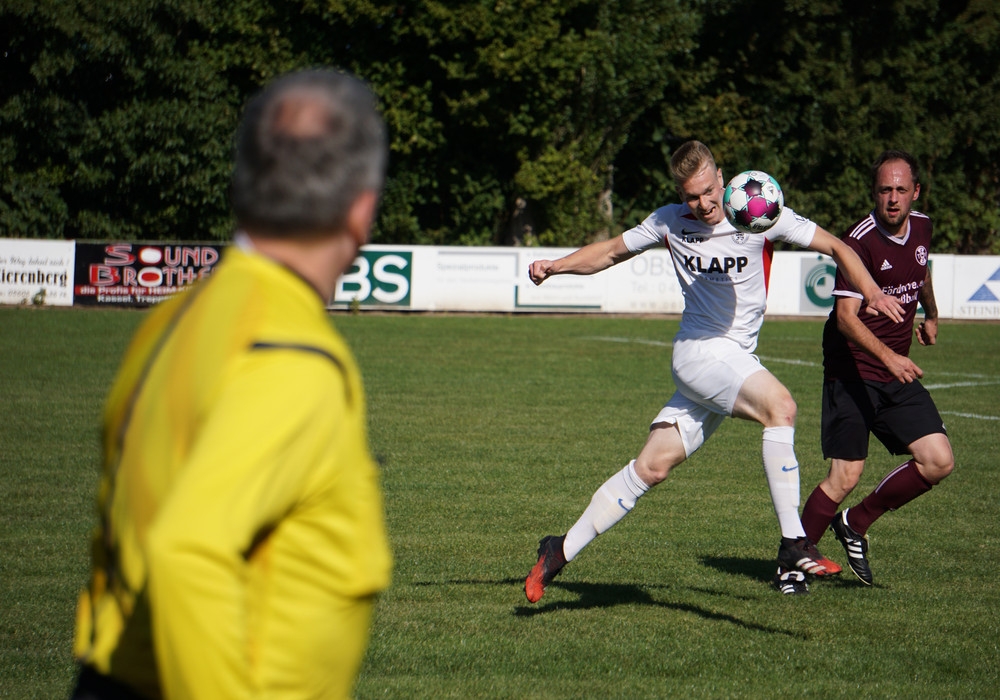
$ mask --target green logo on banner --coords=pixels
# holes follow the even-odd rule
[[[355,260],[353,266],[339,279],[333,303],[344,304],[356,301],[363,305],[378,305],[409,306],[410,300],[412,265],[412,252],[370,251],[363,250]]]
[[[808,298],[814,305],[825,308],[833,307],[835,300],[832,294],[834,287],[836,272],[836,265],[821,263],[810,269],[805,278],[805,291]]]

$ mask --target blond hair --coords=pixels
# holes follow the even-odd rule
[[[673,154],[670,161],[671,172],[676,185],[680,187],[688,180],[706,167],[710,167],[714,171],[717,167],[712,153],[708,147],[699,141],[694,140],[683,143]]]

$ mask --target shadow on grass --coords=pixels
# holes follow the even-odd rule
[[[808,638],[801,633],[746,621],[734,616],[687,603],[672,602],[654,599],[647,591],[652,587],[621,583],[574,583],[566,581],[553,581],[548,588],[559,588],[579,596],[576,600],[559,600],[534,606],[520,605],[514,607],[514,617],[532,617],[560,610],[592,610],[598,608],[611,608],[617,605],[644,605],[696,615],[705,619],[728,623],[744,629],[802,639]],[[418,586],[462,585],[517,586],[523,585],[523,579],[511,578],[499,581],[483,580],[455,580],[439,583],[424,582],[412,584]],[[659,585],[651,588],[664,588]]]
[[[693,614],[706,619],[728,623],[743,629],[781,635],[807,641],[808,635],[798,632],[745,621],[733,615],[712,610],[693,604],[658,600],[652,597],[648,590],[668,587],[630,584],[578,583],[563,581],[554,581],[548,588],[558,588],[575,594],[579,597],[573,601],[559,600],[532,606],[526,605],[515,606],[513,613],[515,617],[532,617],[560,610],[584,610],[608,608],[620,605],[639,604]],[[747,566],[752,571],[766,571],[770,563],[761,560],[719,559],[706,559],[704,564],[732,573],[750,575],[742,566]],[[410,585],[421,586],[457,585],[523,586],[523,578],[509,578],[501,580],[474,579],[451,580],[444,582],[416,582]],[[719,595],[718,591],[691,589],[695,592]],[[772,574],[760,577],[769,582]],[[733,571],[724,567],[734,565]]]
[[[724,573],[741,576],[770,583],[775,574],[777,566],[773,560],[768,560],[749,558],[721,557],[705,557],[700,561],[704,565]]]
[[[625,584],[575,583],[563,581],[550,584],[549,588],[558,588],[576,594],[578,598],[572,601],[561,600],[530,607],[525,605],[515,607],[514,615],[520,617],[530,617],[548,613],[558,610],[583,610],[609,608],[619,605],[644,605],[693,614],[705,619],[728,623],[744,629],[782,635],[803,640],[808,637],[798,632],[768,626],[746,621],[732,615],[708,609],[695,604],[657,600],[648,592],[649,586]],[[510,581],[519,584],[520,580]]]
[[[703,565],[717,570],[724,573],[741,576],[770,583],[774,575],[777,567],[773,560],[725,557],[707,557],[702,559]],[[811,585],[815,583],[824,586],[831,586],[837,588],[870,588],[859,581],[847,568],[840,574],[811,580]]]

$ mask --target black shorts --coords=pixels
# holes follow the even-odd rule
[[[82,666],[70,700],[143,700],[141,696],[136,693],[128,686],[114,679],[99,673],[89,666]]]
[[[942,419],[928,391],[917,381],[907,384],[897,381],[886,382],[828,380],[824,382],[822,404],[822,448],[825,459],[864,460],[868,454],[869,433],[874,434],[890,453],[895,455],[910,454],[908,446],[926,435],[946,432]]]

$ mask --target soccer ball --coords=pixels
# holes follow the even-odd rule
[[[783,210],[783,192],[777,181],[767,173],[755,170],[750,170],[741,173],[730,180],[725,189],[723,200],[723,208],[726,218],[736,229],[749,233],[763,233],[776,223]]]

